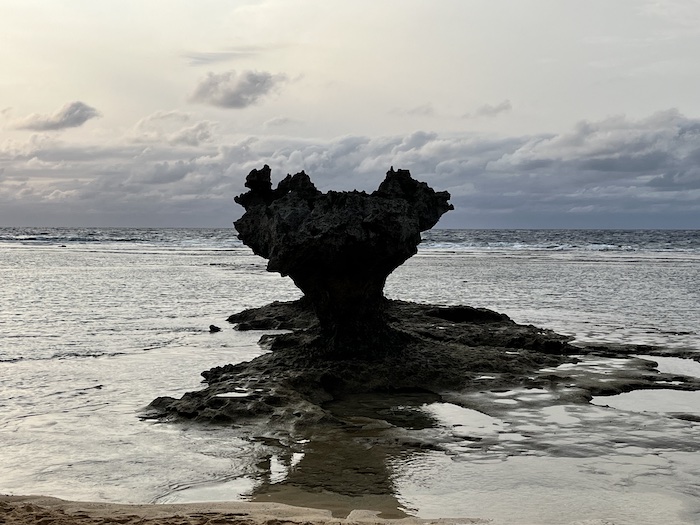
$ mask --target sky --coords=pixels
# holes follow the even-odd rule
[[[273,182],[305,169],[320,190],[375,190],[390,167],[405,169],[437,190],[449,190],[455,209],[440,219],[439,228],[699,228],[700,214],[700,3],[696,0],[124,0],[2,0],[0,8],[0,226],[67,226],[228,227],[243,211],[232,199],[244,190],[245,176],[253,169],[271,165]]]

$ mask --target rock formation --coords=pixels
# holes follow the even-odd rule
[[[301,300],[269,305],[235,314],[227,319],[239,329],[286,329],[292,332],[266,337],[263,342],[273,351],[249,362],[218,367],[202,373],[209,387],[201,391],[185,394],[181,399],[159,398],[150,405],[153,416],[174,415],[203,421],[226,422],[261,420],[287,422],[304,426],[335,419],[323,406],[329,401],[360,393],[385,392],[438,392],[463,388],[480,374],[497,372],[493,379],[520,382],[519,376],[566,361],[574,351],[567,338],[532,326],[520,326],[501,313],[466,306],[442,307],[386,300],[382,291],[388,275],[417,251],[421,232],[432,227],[446,211],[452,209],[447,192],[437,192],[410,177],[409,171],[391,169],[377,190],[371,194],[356,191],[320,193],[304,172],[284,178],[273,190],[268,165],[247,175],[246,186],[251,190],[234,199],[247,211],[235,224],[241,240],[269,261],[267,270],[290,276],[305,295]]]
[[[502,313],[466,306],[435,306],[387,300],[381,295],[386,278],[398,266],[416,252],[422,230],[432,227],[451,206],[447,192],[436,193],[424,183],[413,180],[407,171],[391,169],[377,191],[371,194],[356,191],[320,193],[304,172],[286,178],[273,190],[268,167],[250,172],[245,185],[251,190],[235,198],[247,211],[235,224],[241,239],[259,255],[269,259],[268,270],[290,276],[306,295],[301,300],[270,305],[234,314],[227,319],[240,330],[286,330],[290,333],[263,336],[262,343],[272,350],[248,362],[223,365],[202,373],[207,387],[177,399],[162,397],[152,401],[143,417],[192,419],[201,422],[233,424],[242,432],[267,434],[277,427],[309,431],[321,423],[336,425],[354,425],[352,414],[333,412],[332,404],[367,395],[383,398],[410,393],[425,401],[446,398],[458,403],[463,393],[496,389],[539,388],[555,392],[561,403],[585,403],[593,396],[670,384],[679,389],[698,389],[700,380],[661,374],[648,367],[650,363],[639,359],[633,374],[587,378],[572,368],[557,369],[558,365],[576,362],[581,354],[611,352],[607,349],[574,347],[568,338],[533,326],[518,325]],[[615,350],[612,355],[634,355],[640,348]]]
[[[240,239],[257,254],[269,260],[267,270],[290,277],[304,293],[320,322],[321,338],[328,353],[362,352],[390,339],[385,315],[384,285],[389,274],[417,251],[421,232],[433,227],[444,213],[452,209],[447,192],[435,192],[426,183],[415,181],[407,170],[389,171],[378,189],[370,194],[361,191],[321,193],[303,171],[293,176],[289,175],[272,190],[270,167],[266,165],[261,170],[250,171],[245,184],[249,191],[234,199],[247,211],[235,224]]]

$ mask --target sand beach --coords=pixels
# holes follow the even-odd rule
[[[394,523],[403,525],[440,524],[447,525],[493,523],[488,519],[469,518],[428,520],[407,517],[399,520],[382,519],[374,511],[353,510],[345,517],[334,517],[332,511],[272,503],[254,503],[242,502],[173,504],[157,505],[153,504],[137,505],[68,501],[55,498],[39,496],[12,496],[0,495],[0,523],[7,525],[39,524],[44,525],[100,525],[114,523],[125,525],[267,525],[299,524],[310,525],[341,524],[379,524]]]

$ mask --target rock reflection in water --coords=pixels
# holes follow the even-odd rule
[[[332,417],[322,423],[275,433],[269,425],[235,426],[253,442],[250,461],[256,466],[248,478],[211,485],[209,489],[190,489],[180,493],[179,501],[210,499],[216,491],[230,490],[229,499],[248,498],[255,501],[319,507],[332,511],[336,517],[347,516],[353,509],[369,509],[389,519],[412,514],[422,518],[454,516],[488,517],[498,523],[560,523],[563,518],[556,501],[565,497],[570,502],[569,522],[585,512],[623,524],[651,524],[672,516],[692,516],[678,523],[695,523],[700,511],[700,489],[694,481],[700,468],[698,461],[697,424],[691,417],[659,417],[655,413],[625,412],[589,403],[608,391],[619,392],[631,384],[645,388],[638,395],[659,395],[673,382],[679,396],[697,395],[697,378],[665,373],[657,368],[674,366],[692,372],[687,363],[646,355],[640,358],[621,351],[612,356],[581,355],[568,364],[540,369],[520,385],[506,388],[499,372],[474,377],[473,388],[435,393],[420,391],[347,394],[322,405]],[[253,482],[244,493],[240,492],[244,480]],[[634,519],[628,519],[628,509],[634,509]]]
[[[208,500],[225,488],[233,500],[241,496],[259,502],[274,502],[328,509],[337,517],[346,517],[353,509],[369,509],[386,518],[468,516],[492,519],[494,523],[568,523],[585,514],[595,523],[611,520],[619,524],[696,523],[700,512],[700,488],[695,481],[700,468],[697,438],[697,423],[673,417],[659,418],[657,414],[626,412],[590,404],[573,395],[568,386],[549,388],[492,388],[474,392],[446,392],[441,395],[423,392],[363,394],[343,397],[323,405],[342,423],[310,426],[305,434],[294,433],[294,438],[255,438],[251,453],[258,458],[256,472],[249,477],[180,493],[179,501]],[[584,384],[604,384],[635,367],[644,374],[648,369],[642,359],[630,359],[622,367],[619,358],[582,359],[578,365],[556,371],[574,375]],[[245,494],[237,493],[247,480],[252,482]],[[258,427],[253,435],[266,435],[264,427]],[[566,510],[557,503],[566,500]],[[552,368],[541,372],[552,375]]]
[[[392,464],[422,444],[410,444],[400,429],[410,431],[436,427],[437,419],[423,408],[428,404],[438,402],[441,396],[427,392],[383,394],[360,394],[333,401],[325,406],[332,414],[344,423],[341,427],[322,429],[318,427],[303,448],[303,454],[296,463],[288,450],[280,456],[267,458],[259,465],[268,471],[263,482],[255,488],[253,501],[309,506],[331,510],[336,517],[345,517],[354,509],[376,510],[382,518],[401,518],[407,516],[397,499]],[[275,466],[280,459],[289,467],[283,479],[277,482],[275,478]]]

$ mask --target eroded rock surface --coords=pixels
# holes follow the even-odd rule
[[[290,276],[308,299],[319,321],[326,348],[330,353],[359,352],[369,349],[377,342],[387,340],[387,324],[384,313],[383,289],[388,275],[417,251],[421,232],[433,227],[444,213],[452,209],[447,192],[436,192],[425,183],[414,180],[407,170],[389,171],[378,189],[371,194],[355,191],[321,193],[304,172],[287,176],[272,190],[271,169],[267,165],[260,170],[252,170],[245,181],[249,191],[234,199],[247,211],[235,224],[240,239],[257,254],[269,260],[267,270]]]
[[[561,403],[587,403],[592,396],[618,393],[641,388],[656,388],[671,381],[678,383],[673,388],[688,390],[700,388],[700,380],[657,373],[650,362],[639,361],[634,369],[609,375],[583,374],[575,368],[557,368],[560,364],[575,363],[585,354],[629,356],[640,350],[633,347],[611,350],[573,346],[567,337],[529,325],[519,325],[504,315],[493,311],[462,306],[446,307],[387,300],[384,308],[390,329],[402,338],[402,348],[360,359],[347,357],[328,358],[315,353],[318,323],[308,302],[278,302],[232,315],[228,320],[241,329],[273,330],[286,329],[291,333],[263,336],[262,343],[272,351],[249,362],[217,367],[201,373],[208,386],[200,391],[187,393],[181,399],[159,398],[149,406],[153,416],[173,416],[202,422],[249,425],[262,421],[300,430],[322,423],[336,424],[348,421],[328,408],[338,401],[370,393],[378,397],[409,393],[453,399],[455,393],[534,388],[556,392]]]
[[[288,329],[293,331],[262,338],[271,351],[247,363],[217,367],[202,373],[208,388],[185,394],[181,399],[159,398],[150,407],[164,413],[206,422],[237,423],[261,417],[282,423],[292,422],[296,426],[306,426],[336,419],[324,407],[328,402],[358,393],[417,392],[441,392],[485,385],[475,379],[488,373],[493,376],[490,386],[541,385],[532,375],[545,366],[555,366],[570,359],[569,354],[579,351],[568,343],[568,338],[533,326],[518,325],[506,316],[489,310],[463,306],[447,307],[386,300],[383,306],[390,332],[402,345],[389,352],[378,351],[362,359],[347,357],[319,355],[317,349],[318,323],[307,300],[278,303],[232,315],[229,320],[240,328],[269,329]]]

